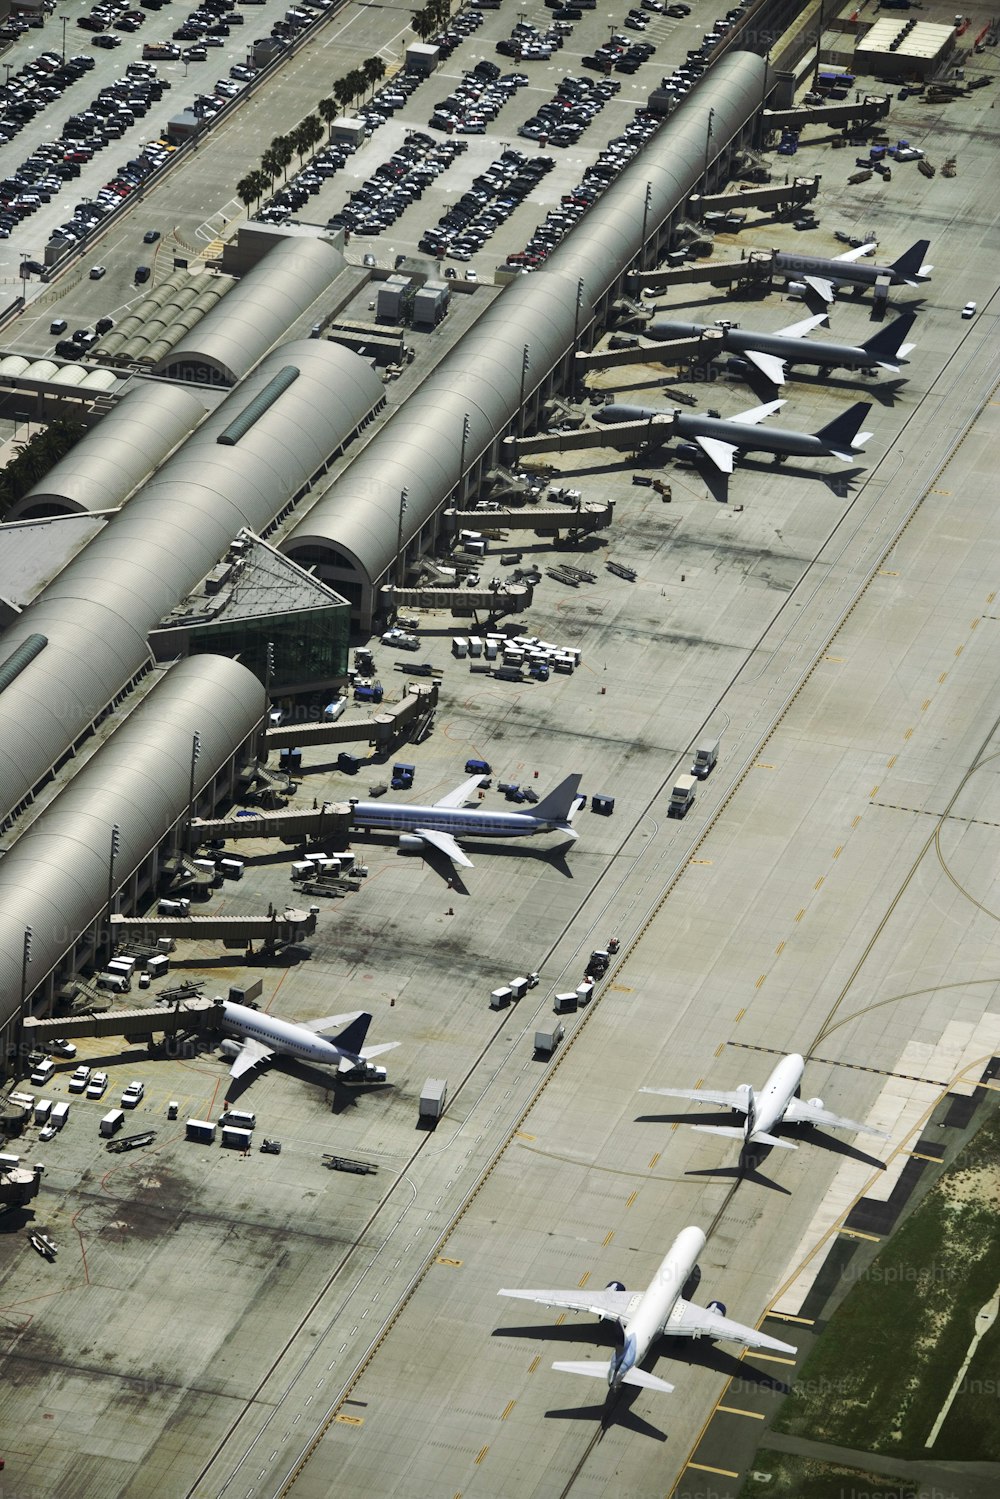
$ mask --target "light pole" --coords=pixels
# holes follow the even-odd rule
[[[530,367],[530,352],[529,345],[525,344],[523,350],[520,384],[519,411],[519,433],[523,436],[525,425],[525,414],[524,410],[526,378]]]
[[[64,14],[57,18],[61,21],[62,29],[62,63],[65,64],[66,58],[66,29],[70,17]]]
[[[396,587],[401,589],[405,574],[403,554],[403,521],[406,509],[409,490],[404,486],[400,492],[398,521],[396,570]]]
[[[470,418],[467,412],[463,418],[458,494],[459,502],[464,501],[466,492],[465,475],[465,468],[466,448],[471,429]]]
[[[107,914],[108,940],[109,954],[113,949],[113,936],[111,923],[114,894],[114,877],[116,860],[120,849],[120,828],[118,824],[113,824],[111,831],[109,863]]]
[[[647,260],[646,250],[648,217],[651,208],[652,192],[652,183],[646,182],[643,215],[642,236],[640,256],[640,270],[645,271]]]
[[[201,751],[201,735],[196,731],[192,737],[192,744],[188,806],[188,853],[191,853],[193,846],[193,824],[195,792],[195,779],[196,767]]]
[[[713,131],[714,109],[710,108],[708,112],[705,151],[704,184],[704,191],[707,196],[708,186],[709,160],[711,143]]]

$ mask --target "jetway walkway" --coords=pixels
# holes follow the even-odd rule
[[[612,523],[614,507],[610,502],[585,502],[581,507],[528,507],[514,510],[466,511],[445,511],[445,518],[457,528],[483,531],[506,530],[538,530],[544,532],[566,530],[589,532],[602,529]]]
[[[401,608],[416,607],[431,609],[449,609],[455,614],[466,617],[478,612],[486,613],[495,618],[505,614],[523,612],[531,607],[533,596],[533,586],[526,583],[511,583],[495,589],[467,588],[397,588],[389,586],[379,590],[380,610],[389,615]]]
[[[720,352],[724,335],[722,330],[706,329],[700,336],[657,342],[638,343],[627,348],[608,348],[596,351],[576,353],[576,367],[584,376],[589,371],[641,363],[668,365],[684,365],[708,362]]]
[[[211,942],[222,942],[226,948],[244,949],[250,944],[271,948],[302,940],[316,931],[316,912],[288,907],[281,913],[274,911],[265,916],[238,915],[164,916],[128,917],[112,914],[111,928],[115,941],[154,942],[159,938],[183,939],[188,938]]]
[[[692,218],[699,220],[707,213],[746,209],[750,207],[760,209],[799,206],[813,200],[818,196],[820,176],[806,177],[802,176],[788,182],[757,187],[740,185],[733,191],[710,195],[693,195],[687,202],[687,208]]]
[[[692,283],[709,282],[722,286],[735,282],[757,285],[770,282],[774,273],[774,251],[753,250],[736,261],[707,261],[649,271],[634,270],[629,273],[629,283],[639,289],[652,287],[661,288]]]
[[[171,1035],[194,1030],[208,1032],[221,1029],[222,1019],[221,1001],[217,998],[208,999],[198,996],[182,1000],[169,1007],[164,1005],[138,1009],[112,1009],[103,1013],[51,1019],[26,1016],[22,1022],[24,1040],[30,1048],[43,1047],[46,1042],[58,1038],[73,1040],[82,1037],[119,1036],[139,1042],[147,1041],[156,1033]],[[73,1070],[67,1062],[66,1072]]]
[[[298,845],[307,842],[321,843],[332,839],[347,839],[351,825],[350,804],[328,802],[318,808],[285,810],[223,819],[195,819],[192,824],[192,836],[201,843],[213,838],[223,838],[228,842],[249,839],[277,839],[288,844]]]
[[[522,438],[513,438],[505,440],[513,445],[517,460],[536,453],[551,452],[563,453],[581,449],[600,447],[629,450],[638,450],[654,442],[658,443],[670,440],[674,423],[673,415],[669,410],[645,420],[612,424],[570,432],[543,434]]]
[[[819,124],[839,126],[876,122],[889,116],[891,101],[889,97],[864,93],[859,101],[842,102],[813,106],[804,106],[783,110],[763,110],[762,123],[765,131],[800,130],[811,124]]]
[[[436,708],[438,700],[438,686],[436,682],[407,684],[404,697],[398,704],[380,703],[379,712],[367,719],[332,722],[319,721],[301,724],[285,724],[267,731],[265,742],[268,750],[291,748],[308,749],[312,745],[341,744],[363,741],[377,748],[388,747],[413,720]],[[399,594],[399,602],[416,603],[418,599],[413,589]],[[393,590],[381,590],[383,596]]]

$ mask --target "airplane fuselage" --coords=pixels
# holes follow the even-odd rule
[[[779,251],[775,253],[774,264],[775,270],[793,280],[809,275],[820,277],[835,283],[865,286],[874,285],[879,277],[887,277],[891,285],[908,285],[908,279],[897,272],[893,266],[882,266],[870,262],[850,261],[844,259],[808,256]]]
[[[391,831],[397,833],[426,829],[447,833],[456,838],[506,838],[530,836],[551,831],[554,824],[529,814],[387,803],[358,801],[352,804],[351,815],[352,823],[359,828]]]
[[[811,434],[775,427],[764,428],[752,424],[680,412],[674,414],[674,427],[671,435],[683,439],[696,436],[708,437],[747,451],[755,450],[793,456],[829,456],[830,450],[820,438]]]
[[[754,1134],[758,1132],[769,1134],[783,1121],[788,1105],[800,1084],[805,1065],[803,1057],[798,1054],[790,1054],[780,1060],[760,1090],[751,1090],[750,1095],[753,1107],[752,1117],[748,1114],[748,1137],[752,1139]]]
[[[624,1324],[624,1346],[612,1358],[608,1373],[608,1383],[612,1390],[617,1389],[628,1370],[643,1360],[658,1337],[663,1333],[675,1305],[690,1277],[706,1241],[704,1233],[696,1227],[687,1227],[680,1232],[663,1259],[655,1275]]]
[[[860,347],[834,342],[812,343],[806,340],[777,334],[764,333],[732,327],[713,330],[712,326],[674,322],[665,323],[657,322],[650,331],[658,338],[696,337],[705,332],[722,331],[722,350],[739,354],[748,351],[774,355],[789,364],[811,364],[822,367],[867,368],[877,363],[875,357]]]
[[[301,1026],[269,1016],[248,1007],[227,1001],[223,1003],[223,1025],[241,1037],[258,1041],[275,1052],[326,1065],[338,1066],[343,1054],[333,1043]]]

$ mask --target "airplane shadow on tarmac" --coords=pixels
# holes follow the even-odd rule
[[[532,848],[507,844],[462,839],[462,847],[470,856],[482,854],[491,859],[504,858],[515,858],[547,863],[558,873],[571,881],[574,877],[563,847],[547,848]],[[403,857],[417,857],[434,871],[448,888],[461,897],[473,894],[465,883],[465,869],[455,865],[441,852],[429,845],[422,850],[398,851]],[[391,846],[371,839],[372,846],[388,852]]]

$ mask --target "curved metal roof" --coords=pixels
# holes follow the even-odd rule
[[[0,659],[10,653],[29,632],[46,634],[49,646],[0,697],[0,818],[19,804],[149,658],[147,635],[212,567],[243,527],[259,533],[384,397],[381,382],[364,360],[331,342],[303,340],[279,348],[228,398],[0,637]],[[284,365],[295,364],[301,375],[233,448],[220,446],[215,439]]]
[[[721,150],[761,105],[765,62],[746,52],[725,57],[647,146],[537,272],[514,281],[286,537],[280,548],[292,555],[301,547],[330,546],[347,555],[373,581],[383,574],[396,556],[401,490],[408,489],[403,529],[404,541],[421,530],[460,479],[463,421],[470,420],[464,458],[471,461],[508,427],[520,407],[523,351],[528,350],[529,369],[522,386],[525,397],[573,346],[575,329],[588,321],[598,300],[633,263],[641,246],[644,220],[648,235],[683,201],[704,172],[709,109],[714,150]]]
[[[117,507],[138,487],[205,416],[206,407],[194,392],[168,385],[143,382],[134,384],[110,412],[83,437],[10,511],[7,519],[17,519],[42,504],[55,513],[105,510]]]
[[[208,312],[196,331],[160,362],[159,370],[176,365],[202,364],[212,368],[230,384],[242,378],[326,289],[345,267],[344,255],[331,244],[321,239],[293,238],[280,242],[227,295],[223,306]]]
[[[252,734],[267,708],[264,687],[248,669],[227,658],[200,654],[173,667],[0,862],[0,1027],[19,1009],[25,928],[32,928],[29,989],[37,986],[101,912],[107,901],[112,830],[119,829],[119,851],[115,863],[115,883],[121,886],[187,809],[194,733],[201,738],[194,785],[200,790],[224,767],[234,751]]]

